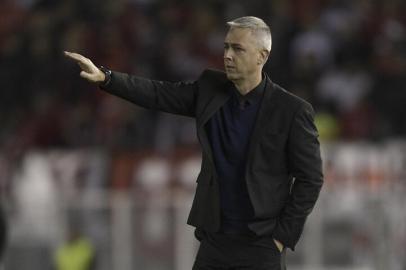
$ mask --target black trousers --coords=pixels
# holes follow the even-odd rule
[[[274,243],[270,245],[263,245],[261,241],[253,241],[252,238],[248,238],[243,236],[223,234],[221,233],[200,233],[200,246],[192,269],[195,270],[286,270],[286,265],[285,261],[286,253],[285,247],[281,253]]]

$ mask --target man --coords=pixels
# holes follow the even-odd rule
[[[195,236],[201,242],[193,269],[285,269],[284,257],[286,246],[293,250],[302,232],[306,218],[311,211],[318,197],[323,181],[318,136],[313,120],[313,110],[310,104],[291,94],[270,80],[262,70],[271,50],[271,35],[269,27],[260,19],[255,17],[242,17],[228,23],[229,29],[224,42],[224,58],[225,72],[207,70],[193,83],[173,83],[151,80],[96,67],[90,60],[76,53],[65,52],[66,56],[75,59],[82,69],[80,76],[92,82],[99,83],[102,89],[146,108],[194,117],[196,121],[198,138],[202,148],[202,163],[194,199],[187,223],[196,227]]]

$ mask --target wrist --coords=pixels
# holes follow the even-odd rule
[[[101,72],[100,71],[100,76],[99,85],[103,87],[108,85],[111,79],[111,75],[112,71],[107,68],[103,66],[100,66],[99,69]]]

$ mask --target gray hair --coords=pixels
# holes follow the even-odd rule
[[[227,22],[227,25],[231,28],[229,29],[236,28],[247,28],[251,30],[253,34],[257,37],[258,41],[258,45],[263,49],[267,50],[269,53],[271,50],[272,45],[272,41],[271,32],[269,26],[261,19],[257,17],[251,16],[246,16],[235,19],[232,21]]]

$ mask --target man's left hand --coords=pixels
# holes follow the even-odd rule
[[[280,253],[281,252],[282,252],[284,246],[283,245],[281,242],[275,239],[273,239]]]

